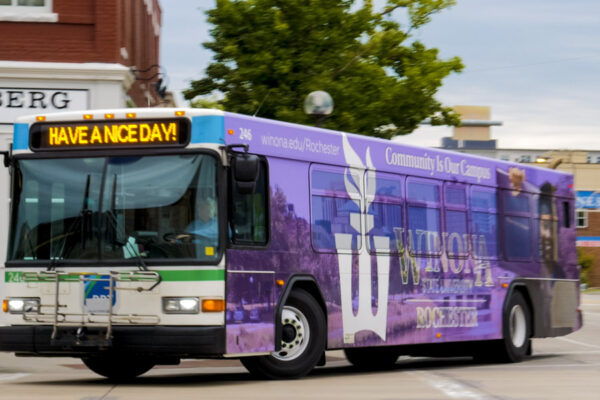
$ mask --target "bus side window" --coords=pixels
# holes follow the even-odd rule
[[[571,226],[571,209],[569,201],[565,201],[564,203],[563,201],[564,221],[564,227],[566,228],[570,228]]]
[[[366,199],[368,219],[372,217],[372,225],[367,224],[366,228],[367,238],[366,244],[368,249],[371,254],[402,254],[405,249],[405,241],[403,237],[404,226],[403,209],[403,189],[404,177],[379,172],[376,178],[375,174],[365,173],[365,183],[367,188],[375,188],[374,193],[367,194]]]
[[[494,259],[498,258],[499,250],[498,235],[498,212],[496,195],[495,191],[482,188],[472,187],[470,193],[470,206],[471,218],[470,233],[475,240],[472,239],[472,248],[473,256],[479,259]]]
[[[437,256],[441,255],[441,205],[440,184],[435,181],[421,179],[409,178],[407,184],[408,238],[409,248],[411,255]]]
[[[269,227],[268,200],[269,193],[268,188],[267,163],[264,159],[259,164],[259,173],[254,193],[250,194],[240,194],[232,186],[231,195],[230,220],[230,230],[229,234],[231,242],[236,245],[263,246],[267,244],[269,236],[268,227]]]
[[[530,205],[530,198],[529,194],[522,192],[516,192],[512,190],[502,190],[502,202],[504,214],[503,220],[504,242],[504,248],[505,254],[508,260],[524,260],[529,259],[532,255],[532,230],[530,218],[531,214]]]
[[[317,251],[327,252],[336,251],[352,251],[359,250],[362,244],[360,234],[362,229],[360,220],[361,202],[360,189],[357,185],[360,181],[360,174],[357,170],[318,165],[314,165],[311,169],[310,175],[311,221],[311,237],[313,248]]]
[[[463,238],[468,238],[467,201],[465,187],[461,185],[448,183],[444,183],[444,214],[446,226],[447,239],[445,241],[446,248],[445,250],[448,257],[452,258],[468,256],[468,245],[465,239],[463,243]]]

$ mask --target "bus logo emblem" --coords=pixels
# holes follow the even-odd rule
[[[339,266],[341,299],[344,343],[354,344],[356,332],[367,330],[376,333],[382,340],[386,341],[387,316],[389,284],[390,257],[386,254],[380,254],[376,255],[377,265],[377,310],[374,315],[372,308],[372,289],[371,272],[373,268],[369,251],[363,246],[358,256],[359,271],[358,294],[358,306],[356,316],[353,311],[352,284],[352,264],[353,254],[340,252],[339,249],[349,249],[352,241],[352,234],[342,233],[335,233],[335,240]],[[354,213],[349,214],[351,226],[360,233],[362,242],[366,243],[368,239],[368,234],[374,226],[373,216],[368,214],[368,204],[365,200],[374,196],[376,191],[375,169],[371,159],[369,147],[366,152],[366,165],[363,164],[360,158],[354,151],[350,145],[346,135],[342,135],[345,159],[348,165],[357,165],[363,168],[368,168],[366,182],[355,178],[348,169],[344,177],[347,193],[359,191],[361,200],[354,200],[360,208],[360,214]],[[389,237],[372,236],[375,249],[389,249]],[[361,225],[366,228],[361,231]]]
[[[109,288],[110,282],[110,275],[88,275],[89,280],[84,281],[84,308],[86,312],[93,313],[105,313],[110,311],[110,292]],[[115,284],[113,281],[113,291],[112,306],[116,305],[116,297]]]

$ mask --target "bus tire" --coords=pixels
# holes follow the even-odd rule
[[[92,371],[113,381],[126,381],[131,380],[155,367],[155,361],[151,359],[137,357],[133,355],[125,356],[111,355],[103,355],[86,357],[82,357],[83,363]]]
[[[310,372],[317,364],[321,358],[326,346],[326,322],[324,312],[314,298],[307,291],[300,289],[294,289],[290,294],[281,314],[282,332],[281,349],[266,356],[248,357],[241,358],[242,363],[250,373],[257,377],[271,379],[289,379],[302,377]]]
[[[500,361],[507,362],[519,362],[525,358],[531,346],[530,339],[532,330],[531,327],[531,312],[525,299],[519,291],[513,291],[506,305],[503,315],[503,338],[499,343],[498,357]]]
[[[377,370],[390,369],[395,365],[399,355],[398,351],[394,347],[385,346],[383,347],[347,348],[343,350],[347,359],[354,367],[363,370]]]

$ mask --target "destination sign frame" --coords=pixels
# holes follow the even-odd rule
[[[190,121],[186,118],[159,118],[157,119],[140,119],[98,120],[47,122],[34,123],[29,129],[29,147],[33,152],[48,151],[72,151],[118,149],[161,148],[180,148],[188,145],[191,137]]]

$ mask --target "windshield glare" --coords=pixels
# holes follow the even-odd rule
[[[103,259],[107,260],[132,259],[193,259],[213,261],[219,258],[218,206],[216,180],[216,158],[205,154],[161,156],[20,160],[15,172],[13,213],[8,260],[86,260]]]

